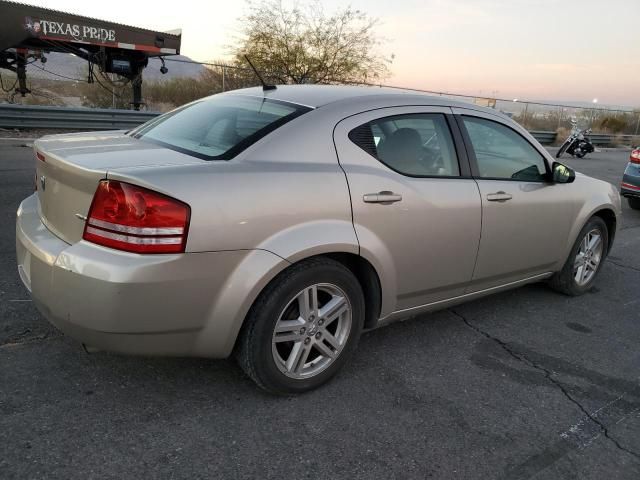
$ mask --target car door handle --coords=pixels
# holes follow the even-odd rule
[[[363,201],[366,203],[381,203],[388,204],[400,201],[402,200],[402,196],[400,194],[396,194],[390,191],[382,191],[377,193],[363,194]]]
[[[492,193],[487,195],[487,200],[490,201],[504,202],[513,198],[512,195],[507,193],[503,191],[498,191],[500,192]]]

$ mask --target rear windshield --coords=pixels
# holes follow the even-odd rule
[[[205,160],[230,159],[270,132],[296,117],[310,110],[310,108],[285,102],[265,98],[234,95],[217,95],[187,105],[152,120],[130,132],[133,137],[152,142]]]

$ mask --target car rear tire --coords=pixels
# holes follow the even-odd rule
[[[592,217],[580,232],[567,260],[562,269],[549,279],[549,284],[554,290],[570,296],[578,296],[584,294],[592,287],[606,257],[608,249],[608,230],[604,221],[599,217]]]
[[[322,257],[304,261],[287,269],[268,285],[255,302],[247,316],[236,347],[235,356],[242,369],[260,387],[272,393],[283,395],[301,393],[318,387],[333,377],[346,363],[356,347],[363,327],[365,306],[362,289],[357,279],[350,270],[334,260]]]
[[[640,198],[630,197],[627,198],[627,199],[629,207],[636,210],[640,210]]]

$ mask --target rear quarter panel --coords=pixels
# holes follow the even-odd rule
[[[108,171],[108,178],[126,181],[149,187],[183,201],[192,206],[187,248],[188,252],[254,249],[268,250],[292,262],[311,255],[333,251],[358,252],[358,243],[352,226],[350,197],[345,177],[338,163],[331,136],[333,125],[320,122],[300,121],[308,115],[312,116],[314,111],[282,127],[258,142],[235,158],[228,161],[212,161],[196,165],[138,168],[119,168]]]
[[[191,216],[186,251],[193,252],[247,251],[241,262],[229,272],[212,272],[212,286],[219,285],[211,294],[216,298],[206,321],[197,350],[202,351],[213,346],[225,355],[230,352],[249,308],[266,285],[288,266],[297,261],[315,255],[333,252],[359,253],[358,242],[352,223],[350,196],[345,176],[338,163],[332,139],[333,124],[320,122],[300,122],[306,115],[273,132],[230,161],[210,161],[202,164],[178,166],[117,168],[108,171],[108,178],[138,184],[171,196],[191,205]],[[226,333],[221,336],[221,321]],[[221,282],[217,275],[225,275]],[[321,131],[318,125],[326,125]]]

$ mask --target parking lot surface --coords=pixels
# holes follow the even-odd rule
[[[36,311],[18,277],[15,262],[14,214],[20,201],[33,191],[32,152],[18,141],[0,141],[0,479],[55,478],[332,478],[635,479],[640,478],[640,216],[624,203],[624,223],[593,291],[576,299],[556,294],[540,283],[365,333],[353,361],[327,387],[298,397],[280,398],[261,393],[231,361],[126,357],[106,353],[86,354],[78,343],[58,332]],[[629,151],[608,151],[565,162],[580,171],[619,185]]]

